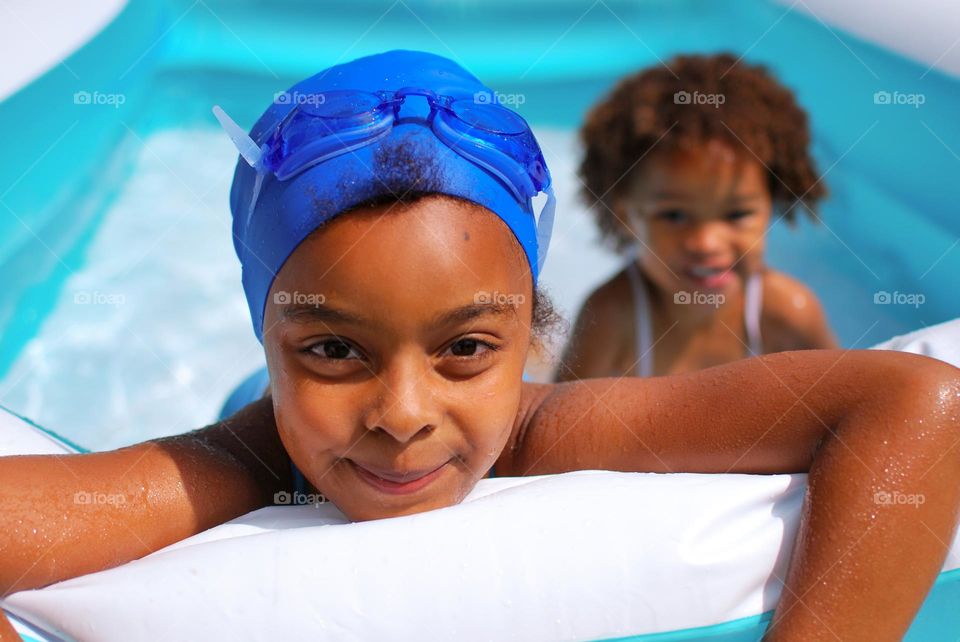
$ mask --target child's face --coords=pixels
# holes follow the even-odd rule
[[[306,477],[353,521],[409,514],[458,503],[488,471],[501,452],[517,419],[523,367],[530,343],[532,281],[526,259],[508,227],[485,208],[431,196],[408,206],[379,207],[338,216],[302,243],[284,265],[272,287],[265,314],[264,341],[279,432],[285,448]]]
[[[724,142],[712,141],[692,148],[655,152],[645,160],[629,185],[627,195],[618,204],[621,216],[646,246],[640,253],[642,267],[650,279],[661,289],[669,292],[686,291],[722,292],[735,284],[736,274],[747,274],[760,268],[764,248],[764,233],[770,221],[772,205],[768,184],[768,174],[761,163],[745,152],[738,152]]]

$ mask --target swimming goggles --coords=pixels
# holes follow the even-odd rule
[[[264,175],[271,174],[283,182],[318,164],[375,142],[389,135],[395,125],[416,121],[428,126],[439,140],[459,155],[498,178],[518,201],[524,204],[542,191],[548,198],[537,219],[538,269],[542,267],[549,245],[556,205],[549,172],[540,148],[529,126],[523,118],[511,110],[495,102],[493,94],[481,93],[467,99],[459,99],[418,88],[405,88],[393,91],[336,90],[313,94],[293,94],[294,102],[287,93],[277,96],[296,103],[262,144],[258,144],[217,105],[212,111],[245,160],[258,174],[248,213],[253,213]],[[426,118],[401,118],[400,108],[409,96],[425,97],[430,109]]]

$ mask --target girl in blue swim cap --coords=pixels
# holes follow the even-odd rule
[[[459,502],[494,464],[515,425],[520,388],[512,384],[522,373],[532,331],[542,331],[555,316],[536,283],[546,253],[553,213],[551,179],[536,140],[523,118],[493,101],[494,93],[450,60],[419,52],[397,51],[350,62],[309,78],[282,94],[246,136],[221,110],[215,111],[241,151],[231,195],[234,237],[255,332],[264,343],[281,436],[299,475],[303,475],[353,518],[366,519],[416,512]],[[536,213],[532,197],[546,192],[547,203]]]
[[[526,124],[471,98],[479,82],[448,59],[414,52],[392,52],[333,67],[295,87],[246,133],[232,132],[242,154],[231,195],[236,243],[255,332],[262,339],[271,377],[271,394],[222,422],[186,435],[87,456],[0,458],[0,583],[4,594],[120,564],[272,502],[275,493],[294,490],[290,462],[353,521],[398,516],[456,504],[491,468],[504,477],[586,470],[759,474],[809,472],[809,488],[801,530],[768,640],[900,639],[942,565],[960,505],[960,370],[932,359],[894,352],[815,350],[766,356],[672,377],[603,379],[556,384],[527,384],[520,379],[538,314],[536,289],[551,208],[534,212],[532,196],[549,188],[549,175]],[[81,517],[71,497],[79,482],[85,488],[133,494],[121,507],[88,506]],[[921,505],[877,505],[876,493],[887,489],[927,497]],[[58,531],[69,516],[70,538]],[[131,492],[130,469],[140,476]]]

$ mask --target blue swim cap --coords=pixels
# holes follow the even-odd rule
[[[475,103],[489,102],[496,95],[471,74],[449,59],[430,53],[397,50],[366,57],[332,67],[298,83],[280,95],[254,125],[247,138],[239,131],[239,137],[228,130],[243,155],[236,167],[230,198],[235,249],[242,266],[242,279],[256,335],[263,341],[263,320],[268,294],[276,274],[300,243],[327,220],[366,201],[389,194],[406,180],[404,166],[385,166],[382,160],[401,145],[405,154],[424,159],[432,169],[427,190],[408,185],[416,191],[429,191],[465,199],[489,209],[506,223],[523,249],[536,285],[548,242],[554,203],[548,171],[527,123],[519,118],[539,158],[531,172],[535,175],[533,195],[542,189],[550,197],[537,222],[530,193],[518,193],[502,175],[445,143],[424,119],[431,110],[422,93],[413,92],[414,99],[406,99],[400,117],[382,137],[310,166],[280,181],[281,172],[264,171],[263,164],[269,159],[268,143],[304,97],[360,91],[383,95],[413,87],[430,95]]]

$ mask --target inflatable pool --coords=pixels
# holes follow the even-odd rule
[[[650,474],[584,471],[539,477],[484,479],[460,505],[417,515],[352,524],[334,506],[313,495],[278,496],[276,506],[258,510],[118,568],[11,595],[1,604],[26,640],[44,641],[65,639],[133,642],[159,640],[424,639],[488,640],[492,639],[728,642],[755,641],[761,637],[779,597],[799,519],[806,475],[734,475]],[[905,639],[912,641],[949,640],[960,631],[960,534],[957,530],[941,572]],[[78,447],[8,411],[0,409],[0,454],[76,452]],[[960,364],[960,319],[891,340],[874,348],[917,352]],[[234,392],[227,406],[255,399],[262,393],[265,377],[258,372]]]
[[[241,3],[219,0],[198,4],[183,0],[96,1],[112,11],[84,32],[89,39],[56,65],[0,95],[0,122],[7,124],[8,146],[22,152],[0,166],[4,211],[0,224],[0,402],[93,448],[115,447],[201,425],[215,417],[224,396],[263,359],[248,323],[229,231],[228,186],[237,154],[209,111],[215,103],[248,126],[278,90],[341,58],[402,46],[451,54],[501,92],[523,96],[518,108],[536,130],[556,179],[560,209],[543,282],[569,317],[589,290],[619,267],[618,259],[596,246],[594,227],[577,200],[575,129],[585,111],[622,73],[684,51],[734,50],[771,66],[812,114],[816,158],[832,194],[823,211],[824,225],[772,229],[767,242],[770,263],[812,285],[844,345],[862,347],[906,331],[960,316],[960,301],[952,295],[960,268],[960,222],[955,214],[960,185],[954,178],[960,142],[954,107],[960,84],[947,67],[960,50],[930,36],[927,58],[911,60],[895,50],[925,39],[918,31],[935,7],[898,15],[896,6],[864,8],[863,2],[803,2],[817,14],[789,10],[790,3],[738,0],[718,4],[687,0],[614,0],[598,5],[580,0],[466,3],[327,2],[323,11],[306,11],[303,2]],[[844,20],[859,34],[854,37],[826,18],[842,5],[858,6],[871,20]],[[920,107],[873,102],[877,91],[924,94]],[[893,294],[924,294],[921,305],[900,304]],[[490,47],[491,32],[514,42],[510,47]],[[90,104],[74,104],[76,92],[90,93]],[[893,19],[912,35],[890,30]],[[955,13],[938,22],[956,25]]]
[[[227,191],[236,153],[210,117],[210,105],[220,103],[240,122],[248,125],[277,90],[340,58],[401,46],[451,53],[503,92],[523,97],[519,110],[534,124],[556,178],[562,209],[543,280],[569,315],[591,288],[618,267],[618,260],[596,247],[592,225],[575,200],[576,127],[586,108],[623,73],[683,51],[735,50],[772,67],[812,113],[816,157],[834,196],[823,211],[824,225],[770,230],[769,262],[811,284],[845,346],[860,347],[900,332],[960,316],[955,279],[960,270],[959,184],[954,178],[960,139],[954,108],[958,87],[950,44],[922,58],[880,27],[887,8],[869,6],[870,21],[845,16],[856,36],[821,18],[819,3],[809,0],[804,14],[783,3],[743,0],[711,5],[695,0],[519,3],[496,0],[479,5],[411,0],[405,3],[334,2],[313,13],[291,0],[262,5],[221,0],[112,0],[64,22],[84,26],[73,38],[39,37],[64,45],[55,55],[32,61],[28,48],[16,53],[28,72],[0,86],[0,123],[7,124],[7,147],[19,151],[0,167],[0,265],[0,402],[59,432],[52,434],[7,411],[0,412],[0,454],[105,449],[209,423],[238,379],[261,364],[263,354],[250,332],[228,229]],[[299,639],[323,631],[332,639],[421,638],[424,630],[452,639],[756,640],[776,603],[804,483],[802,476],[629,475],[592,471],[544,478],[485,480],[460,507],[374,524],[347,524],[332,505],[265,508],[120,568],[12,596],[3,603],[26,640]],[[907,639],[920,641],[955,637],[960,629],[960,552],[958,540]],[[382,541],[405,542],[404,555],[387,555]],[[237,398],[262,391],[262,373]],[[627,516],[615,507],[628,496],[637,509]],[[21,22],[9,20],[3,41],[11,42]],[[898,294],[920,295],[923,303],[900,305]],[[925,351],[912,338],[888,347]],[[491,47],[492,32],[514,45]],[[242,574],[236,573],[236,559],[250,561]]]

